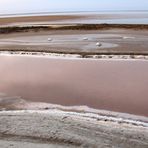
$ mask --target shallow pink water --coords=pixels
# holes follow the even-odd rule
[[[4,93],[10,96],[20,96],[25,99],[36,101],[46,102],[59,104],[66,105],[85,105],[96,108],[129,113],[143,115],[148,116],[148,61],[144,60],[99,60],[61,59],[47,58],[43,57],[11,56],[4,56],[0,55],[0,93]]]

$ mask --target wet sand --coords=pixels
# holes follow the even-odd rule
[[[46,102],[64,105],[86,105],[93,108],[109,110],[114,111],[123,112],[140,115],[148,116],[148,112],[147,108],[148,100],[147,101],[148,95],[147,91],[148,83],[147,79],[148,71],[147,69],[148,63],[146,60],[108,60],[66,59],[62,59],[44,57],[22,56],[6,56],[0,55],[0,92],[6,94],[11,97],[12,96],[19,96],[27,100],[35,101],[40,102]]]

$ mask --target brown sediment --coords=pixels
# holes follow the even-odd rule
[[[25,26],[23,27],[15,26],[1,27],[0,29],[0,33],[4,33],[3,34],[7,33],[24,32],[34,31],[35,32],[42,31],[59,30],[98,30],[115,29],[124,29],[141,30],[146,30],[148,29],[148,25],[142,24],[86,24],[68,25],[64,24],[66,25],[56,25],[56,27],[53,26],[55,25],[49,25],[43,26],[45,25],[33,26],[34,25],[30,26]]]
[[[13,56],[1,56],[0,61],[0,78],[1,76],[0,85],[0,92],[5,93],[11,96],[20,96],[28,100],[40,102],[46,102],[64,105],[86,105],[95,108],[115,111],[141,115],[148,116],[147,111],[147,89],[148,85],[147,78],[148,72],[147,70],[148,62],[144,60],[84,60],[76,59],[78,60],[68,59],[53,59],[41,57]]]

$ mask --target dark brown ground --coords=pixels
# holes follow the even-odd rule
[[[69,13],[62,15],[63,14],[56,15],[52,15],[34,16],[26,16],[14,17],[0,18],[0,26],[18,26],[23,25],[21,26],[35,25],[39,25],[59,24],[72,24],[85,23],[89,23],[89,24],[95,20],[101,20],[108,19],[106,20],[123,19],[128,19],[143,18],[147,18],[148,16],[148,14],[134,14],[130,13],[124,14],[125,13],[119,14],[109,14],[111,13],[105,14],[82,14],[84,13],[76,14],[68,14]]]

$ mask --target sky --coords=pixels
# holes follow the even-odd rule
[[[0,0],[0,14],[7,14],[22,13],[41,12],[52,12],[71,11],[94,11],[113,10],[148,10],[148,0]]]

